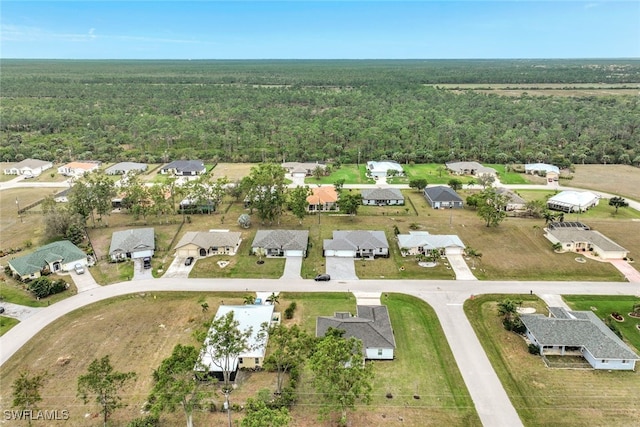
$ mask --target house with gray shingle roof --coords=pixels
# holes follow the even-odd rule
[[[509,189],[503,187],[499,187],[495,189],[497,194],[506,196],[507,200],[506,205],[502,208],[508,212],[514,211],[518,211],[526,209],[526,202],[523,198],[513,191]]]
[[[309,230],[258,230],[252,244],[252,254],[263,248],[267,257],[306,256],[307,251]]]
[[[53,167],[52,162],[29,158],[21,161],[8,168],[4,169],[4,174],[13,175],[38,176],[45,170],[49,169]]]
[[[219,231],[211,231],[207,232],[195,231],[190,231],[185,233],[175,247],[176,253],[176,257],[185,258],[191,256],[198,258],[216,255],[227,255],[232,256],[236,254],[241,242],[241,232]]]
[[[109,167],[105,169],[105,174],[110,175],[123,175],[129,172],[142,172],[147,171],[148,165],[143,163],[129,162],[120,162]]]
[[[559,243],[564,251],[571,251],[579,253],[588,253],[603,259],[623,259],[628,256],[628,251],[607,237],[600,233],[579,222],[553,222],[548,224],[544,231],[544,236],[554,244]]]
[[[155,236],[153,228],[139,228],[113,232],[109,252],[111,259],[115,261],[122,260],[129,258],[134,259],[149,257],[153,256],[155,249]]]
[[[341,330],[345,331],[344,336],[346,338],[354,337],[362,341],[366,359],[371,360],[393,360],[396,345],[392,327],[387,307],[383,305],[375,305],[373,306],[357,305],[357,315],[353,316],[347,312],[336,312],[333,317],[318,317],[316,323],[316,336],[321,337],[325,335],[330,328]]]
[[[640,357],[633,351],[604,324],[592,311],[569,311],[560,307],[549,307],[550,317],[539,314],[521,314],[520,317],[526,328],[526,336],[531,342],[539,347],[541,355],[573,355],[578,354],[584,357],[594,369],[619,370],[634,370],[636,362]]]
[[[384,231],[359,230],[351,231],[333,231],[333,239],[325,239],[323,242],[323,256],[328,257],[341,257],[364,258],[389,257],[389,245]]]
[[[206,173],[206,168],[202,160],[176,160],[164,166],[160,169],[160,173],[165,174],[172,174],[176,176],[192,176],[201,175]]]
[[[70,271],[74,268],[75,264],[88,265],[87,255],[75,245],[69,241],[64,240],[55,242],[42,246],[32,253],[27,255],[9,260],[8,264],[14,276],[18,277],[23,281],[37,278],[44,274],[62,271]]]
[[[464,161],[460,162],[449,162],[445,164],[447,169],[454,174],[459,175],[471,175],[475,176],[488,175],[496,175],[497,173],[495,169],[488,167],[486,167],[479,163],[474,161]]]
[[[388,205],[404,205],[405,201],[403,196],[400,190],[393,188],[374,188],[372,189],[363,189],[361,192],[363,205],[385,206]]]
[[[424,195],[431,207],[435,209],[446,208],[463,208],[463,200],[454,190],[447,186],[436,186],[434,187],[426,187],[424,190]]]

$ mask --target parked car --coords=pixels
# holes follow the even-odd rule
[[[187,257],[184,264],[185,266],[189,266],[193,263],[194,259],[194,257],[190,256],[191,257]]]
[[[5,312],[5,308],[4,307],[0,307],[0,314],[1,314]]]
[[[147,257],[143,258],[143,263],[144,269],[150,269],[151,267],[151,259],[150,257]]]
[[[81,264],[75,264],[74,269],[77,274],[84,274],[85,270],[83,265]]]
[[[313,279],[316,281],[330,281],[330,275],[328,274],[319,274]]]

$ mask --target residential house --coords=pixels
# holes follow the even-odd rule
[[[404,171],[402,167],[398,162],[392,161],[367,161],[367,174],[376,179],[380,177],[385,177],[389,176],[394,173],[399,176],[404,176]]]
[[[105,174],[110,175],[123,175],[130,172],[142,172],[147,171],[148,165],[143,163],[129,162],[120,162],[105,169]]]
[[[307,252],[309,230],[258,230],[252,244],[252,254],[259,250],[264,250],[266,256],[271,257],[283,257],[306,256]]]
[[[202,160],[176,160],[164,166],[160,169],[160,174],[171,174],[177,176],[194,176],[201,175],[206,173],[206,168]]]
[[[526,337],[539,348],[540,355],[581,356],[595,369],[614,370],[634,370],[636,361],[640,359],[636,353],[632,350],[591,311],[570,311],[560,307],[549,307],[549,317],[538,314],[521,314],[520,317],[526,329]]]
[[[398,244],[403,256],[410,255],[419,255],[417,254],[427,255],[435,251],[445,255],[460,255],[464,253],[465,245],[457,235],[433,235],[425,231],[409,231],[409,234],[397,234]]]
[[[316,337],[323,337],[327,332],[331,328],[345,331],[344,336],[346,338],[354,337],[362,341],[366,360],[393,360],[396,346],[395,339],[387,307],[383,305],[357,305],[357,315],[353,316],[347,312],[336,312],[333,317],[318,317],[316,323]]]
[[[495,188],[497,194],[506,196],[507,200],[506,204],[502,209],[508,212],[517,211],[522,211],[526,209],[527,202],[521,197],[517,194],[511,190],[503,187]]]
[[[323,256],[328,257],[374,258],[379,257],[389,257],[389,245],[384,231],[357,230],[353,231],[341,231],[337,230],[333,232],[333,239],[325,239],[323,243]]]
[[[136,259],[154,256],[155,246],[155,234],[153,228],[138,228],[119,231],[112,233],[112,237],[109,251],[109,255],[113,261],[117,261],[124,260],[128,258]]]
[[[181,258],[186,258],[190,256],[197,258],[205,257],[215,255],[227,255],[232,256],[236,254],[242,241],[240,232],[231,232],[227,230],[223,231],[214,230],[207,232],[189,231],[184,234],[175,247],[176,257]]]
[[[433,187],[426,187],[424,190],[424,195],[431,207],[435,209],[446,208],[463,208],[463,200],[454,190],[447,186],[435,186]]]
[[[238,369],[257,369],[263,366],[268,340],[268,335],[263,333],[263,325],[270,326],[279,323],[279,317],[274,311],[274,305],[248,305],[234,306],[220,305],[214,319],[219,319],[233,311],[234,319],[238,324],[237,329],[242,332],[250,331],[246,348],[234,355],[230,356],[228,360],[213,353],[209,341],[205,339],[203,347],[196,370],[205,370],[208,375],[223,380],[223,367],[227,366],[231,373],[230,378],[234,382]]]
[[[53,273],[61,271],[71,271],[77,263],[83,266],[88,266],[87,255],[74,244],[66,240],[62,240],[45,245],[30,254],[15,258],[8,261],[8,265],[14,276],[18,277],[23,281],[37,278],[44,274]]]
[[[305,162],[307,163],[299,162],[285,162],[280,165],[290,174],[294,177],[298,177],[303,178],[307,176],[312,176],[317,168],[320,168],[324,171],[328,167],[324,164],[317,162]]]
[[[599,201],[599,196],[589,191],[581,191],[565,190],[553,196],[547,200],[547,207],[552,210],[562,211],[568,213],[585,211],[594,206],[598,205]]]
[[[497,172],[494,168],[486,167],[479,163],[474,161],[468,162],[467,160],[462,162],[447,162],[445,165],[448,170],[453,174],[458,175],[471,175],[475,176],[488,175],[497,175]]]
[[[525,173],[529,174],[536,175],[544,176],[547,180],[548,183],[558,182],[560,172],[559,167],[553,165],[542,163],[533,163],[531,164],[525,164]]]
[[[45,170],[49,169],[53,167],[52,162],[29,158],[21,161],[13,165],[9,168],[4,169],[4,174],[11,175],[24,175],[30,177],[34,177],[38,176]]]
[[[58,168],[58,173],[62,174],[62,175],[74,178],[80,178],[85,174],[99,169],[100,162],[93,162],[71,162],[59,167]]]
[[[312,194],[307,197],[308,204],[307,209],[310,212],[338,211],[338,206],[337,202],[339,196],[334,186],[321,186],[312,188]]]
[[[215,201],[211,199],[196,199],[187,197],[180,201],[178,209],[179,213],[192,214],[210,214],[216,211],[217,205]]]
[[[363,189],[361,192],[363,205],[383,206],[398,205],[405,205],[404,197],[400,190],[395,188],[376,188],[372,189]]]
[[[597,231],[591,229],[585,224],[578,222],[552,222],[544,229],[546,238],[553,243],[560,243],[563,250],[581,253],[587,252],[594,256],[607,260],[612,259],[623,259],[627,257],[628,251],[613,241]]]
[[[68,188],[66,189],[61,191],[54,195],[54,201],[57,203],[66,203],[70,200],[68,199],[69,195],[70,191],[71,193],[72,188]]]

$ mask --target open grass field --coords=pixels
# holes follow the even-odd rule
[[[598,190],[640,201],[640,168],[627,165],[575,165],[574,179],[562,183],[563,185],[572,186],[588,189]]]
[[[214,315],[219,304],[241,304],[244,293],[171,293],[136,294],[97,303],[74,312],[48,326],[0,369],[4,384],[11,384],[21,369],[48,372],[42,392],[41,408],[64,408],[70,411],[71,420],[47,425],[84,426],[101,425],[101,419],[85,418],[85,414],[98,412],[93,404],[84,405],[76,396],[77,377],[83,374],[91,360],[109,354],[116,370],[137,372],[137,379],[122,394],[127,407],[118,410],[113,417],[113,425],[121,425],[138,416],[152,384],[151,373],[178,343],[197,345],[191,335]],[[480,426],[479,421],[434,312],[427,304],[412,297],[391,294],[382,301],[388,305],[396,336],[396,361],[375,363],[374,400],[370,406],[360,407],[351,416],[354,425],[400,425],[397,417],[403,417],[405,426],[444,425]],[[331,315],[336,311],[355,311],[355,298],[349,293],[311,294],[282,293],[277,311],[282,311],[292,300],[298,303],[294,318],[285,324],[299,323],[308,333],[314,333],[316,316]],[[294,427],[331,426],[330,421],[318,422],[315,398],[302,380],[299,405],[294,409]],[[232,402],[241,404],[261,388],[274,388],[275,374],[261,372],[242,375],[238,389],[232,393]],[[195,413],[195,425],[224,425],[225,414],[203,411]],[[166,425],[183,425],[182,416],[179,412],[162,416]],[[0,407],[6,408],[10,399],[11,387],[1,387],[0,392]],[[213,399],[218,409],[224,398],[218,393]],[[200,305],[204,300],[210,305],[209,311],[203,314]],[[243,413],[233,413],[233,420],[239,420]],[[387,392],[394,394],[392,400],[385,397]],[[421,364],[429,359],[428,366]]]
[[[538,313],[546,314],[544,302],[534,296],[524,295],[485,295],[465,302],[465,311],[505,389],[525,426],[591,426],[640,425],[640,407],[637,396],[640,392],[640,376],[639,372],[613,372],[588,370],[548,369],[540,357],[529,354],[524,340],[518,335],[504,330],[497,312],[497,302],[507,298],[523,300],[523,306],[536,308]]]
[[[309,177],[305,178],[305,183],[309,185],[318,184],[332,184],[341,179],[345,179],[345,184],[372,184],[376,181],[369,179],[366,175],[366,163],[359,166],[352,164],[345,164],[336,169],[334,169],[330,175],[322,177],[318,179],[314,177]]]
[[[219,163],[209,172],[215,180],[216,179],[226,177],[232,182],[240,180],[244,177],[249,175],[252,167],[256,166],[256,164],[248,163]]]

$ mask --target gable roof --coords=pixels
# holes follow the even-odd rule
[[[39,159],[27,158],[13,165],[13,168],[21,169],[24,168],[28,168],[33,169],[40,168],[46,166],[51,166],[53,162],[40,160]]]
[[[307,250],[309,230],[258,230],[252,244],[252,248],[282,249],[285,250]]]
[[[371,189],[364,189],[360,191],[364,200],[404,200],[404,197],[399,189],[393,188],[375,188]]]
[[[398,243],[400,248],[405,248],[424,247],[427,249],[437,249],[449,247],[458,247],[465,248],[465,245],[457,235],[432,235],[425,231],[410,231],[409,234],[401,234],[397,235]]]
[[[398,162],[394,161],[390,161],[386,160],[386,161],[367,161],[367,167],[370,171],[375,172],[382,172],[386,173],[389,170],[395,170],[401,173],[404,173],[402,166]]]
[[[23,276],[38,272],[51,263],[58,261],[66,264],[72,262],[84,259],[86,258],[86,254],[71,242],[67,240],[62,240],[45,245],[39,248],[33,253],[13,259],[8,262],[19,275]]]
[[[209,232],[187,231],[177,244],[175,248],[176,249],[180,248],[189,244],[193,244],[201,248],[206,249],[214,247],[229,247],[237,245],[241,237],[241,232],[227,232],[221,231]]]
[[[364,348],[395,348],[396,344],[387,307],[383,305],[369,306],[357,305],[357,316],[353,317],[348,313],[335,313],[333,317],[323,316],[317,318],[316,323],[316,337],[324,336],[329,328],[339,329],[345,331],[344,338],[354,337],[361,340]]]
[[[201,160],[176,160],[164,166],[163,166],[162,170],[169,170],[174,169],[177,171],[182,173],[187,172],[200,172],[205,169],[204,162]]]
[[[520,317],[525,326],[541,345],[546,346],[558,345],[583,347],[597,359],[615,359],[640,360],[638,356],[603,323],[594,313],[587,311],[569,311],[555,306],[550,312],[560,317],[547,317],[540,314],[521,314]]]
[[[61,168],[72,169],[79,169],[83,170],[88,171],[95,169],[99,167],[99,163],[87,162],[71,162],[61,166]]]
[[[590,243],[604,251],[620,251],[627,252],[627,250],[597,231],[593,230],[586,230],[581,228],[575,227],[557,228],[559,227],[549,227],[546,232],[555,237],[560,243],[577,242],[586,242]]]
[[[342,231],[338,230],[333,232],[333,239],[325,239],[323,243],[323,249],[328,250],[355,250],[385,248],[389,248],[386,236],[384,231],[361,230],[349,231]]]
[[[434,187],[426,187],[424,191],[430,200],[440,202],[448,202],[455,201],[462,202],[462,199],[454,190],[447,186],[436,186]]]
[[[155,249],[154,228],[139,228],[137,229],[130,229],[122,231],[117,231],[112,234],[111,244],[110,245],[109,254],[112,254],[116,252],[129,253],[138,251],[151,250]]]
[[[312,194],[307,197],[307,202],[311,205],[316,205],[328,203],[333,203],[337,202],[338,198],[338,194],[334,186],[323,186],[312,188]]]
[[[496,193],[502,195],[504,195],[508,197],[508,203],[513,204],[519,204],[524,205],[528,202],[521,197],[513,191],[507,188],[503,187],[497,187],[496,189]]]
[[[495,175],[497,172],[494,168],[486,167],[479,163],[474,161],[462,161],[460,162],[447,162],[445,165],[448,169],[457,173],[463,173],[467,172],[477,174],[475,175],[488,174]]]
[[[129,162],[120,162],[104,170],[106,174],[117,174],[121,172],[126,172],[134,170],[137,171],[145,171],[147,168],[147,164],[143,163]]]

